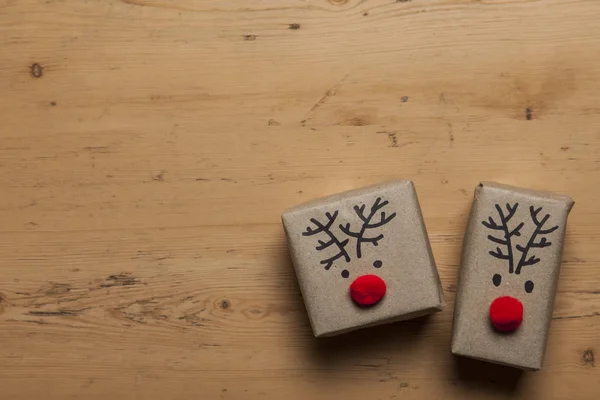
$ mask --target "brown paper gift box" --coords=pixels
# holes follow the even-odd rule
[[[398,180],[329,196],[294,207],[283,214],[282,219],[296,273],[312,327],[315,336],[331,336],[370,326],[413,318],[442,310],[445,304],[440,282],[413,183],[409,181]],[[384,280],[387,287],[386,295],[376,304],[365,308],[355,305],[349,294],[349,287],[355,278],[367,274],[377,275]],[[355,236],[362,234],[362,241]]]
[[[460,273],[455,306],[452,340],[452,350],[454,354],[530,370],[541,369],[551,317],[561,261],[567,217],[574,203],[572,199],[566,196],[517,188],[495,183],[483,182],[476,188],[469,221],[464,240]],[[523,305],[523,319],[521,324],[513,333],[498,332],[492,325],[489,314],[490,304],[501,295],[517,298]]]

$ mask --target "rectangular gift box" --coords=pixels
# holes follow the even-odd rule
[[[570,197],[543,192],[523,189],[495,183],[483,182],[476,188],[469,221],[464,238],[461,267],[456,299],[451,347],[454,354],[530,370],[537,370],[541,368],[546,345],[561,261],[567,217],[574,203]],[[510,314],[500,314],[505,310],[495,311],[495,326],[490,313],[490,306],[497,298],[506,296],[518,300],[522,305],[522,322],[515,330]]]
[[[443,293],[413,183],[409,181],[398,180],[329,196],[300,205],[285,212],[282,217],[291,255],[305,304],[315,336],[330,336],[365,327],[412,318],[439,311],[444,307]],[[364,308],[354,303],[349,289],[352,283],[367,275],[385,283],[385,295],[375,304]]]

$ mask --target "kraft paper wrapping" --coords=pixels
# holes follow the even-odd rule
[[[464,240],[461,267],[455,306],[452,341],[452,350],[454,354],[529,370],[537,370],[541,368],[546,345],[561,261],[567,217],[574,203],[571,197],[512,187],[495,183],[483,182],[476,188],[469,221]],[[499,296],[509,296],[519,299],[524,307],[523,321],[516,331],[508,333],[497,332],[490,322],[489,309],[491,302]]]
[[[285,212],[282,219],[297,277],[315,337],[331,336],[370,326],[413,318],[442,310],[445,304],[441,286],[413,183],[399,180],[337,194],[300,205]],[[354,304],[349,294],[349,287],[354,279],[365,274],[373,274],[383,278],[387,287],[387,293],[380,302],[367,308],[362,308]],[[362,240],[356,238],[362,233]]]

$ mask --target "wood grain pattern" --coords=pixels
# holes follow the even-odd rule
[[[339,395],[347,399],[598,399],[600,382],[600,213],[597,206],[600,172],[600,2],[589,0],[231,0],[0,0],[0,353],[0,398],[5,399],[329,399]],[[449,305],[442,314],[320,341],[312,338],[283,237],[280,212],[307,199],[396,177],[415,181]],[[566,193],[577,201],[569,222],[563,265],[544,370],[520,375],[513,370],[453,358],[449,352],[451,319],[461,243],[473,189],[480,179]]]

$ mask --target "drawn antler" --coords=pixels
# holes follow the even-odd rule
[[[496,247],[496,251],[489,251],[489,254],[496,258],[504,260],[508,260],[509,266],[509,273],[513,273],[514,267],[511,237],[521,235],[520,230],[524,225],[523,221],[515,228],[513,230],[509,230],[508,223],[515,213],[519,204],[515,203],[512,207],[508,202],[506,205],[507,213],[505,216],[501,207],[497,204],[495,206],[500,220],[500,224],[496,223],[492,217],[489,217],[488,221],[482,221],[482,224],[489,229],[501,231],[504,235],[504,238],[499,238],[492,235],[488,235],[488,239],[493,242],[507,247],[507,253],[504,254],[500,247]]]
[[[340,242],[330,229],[338,215],[338,211],[335,211],[333,215],[326,211],[326,215],[328,222],[324,225],[314,218],[309,219],[315,226],[315,230],[308,226],[305,232],[302,233],[303,236],[312,236],[324,232],[329,236],[329,240],[326,242],[318,240],[319,245],[315,249],[319,251],[327,248],[333,245],[337,246],[339,252],[333,256],[319,262],[325,266],[325,270],[329,270],[333,264],[335,260],[344,257],[346,262],[350,262],[350,257],[344,247],[349,243],[349,239]]]
[[[367,229],[372,229],[380,227],[388,223],[396,216],[395,212],[386,217],[385,212],[381,212],[380,217],[381,218],[379,222],[371,223],[372,219],[379,210],[386,206],[390,202],[386,201],[381,202],[381,198],[379,197],[372,206],[369,215],[365,217],[364,212],[366,205],[363,204],[362,207],[354,206],[354,210],[358,216],[363,222],[362,226],[359,232],[354,232],[350,230],[350,223],[348,223],[344,226],[340,224],[339,227],[346,235],[353,237],[357,239],[357,248],[356,250],[357,258],[361,258],[362,254],[361,249],[361,244],[364,242],[370,243],[377,247],[379,241],[384,238],[383,233],[375,237],[366,237],[364,236]]]
[[[530,214],[532,220],[536,226],[536,228],[525,247],[518,245],[516,247],[522,254],[516,269],[515,274],[520,274],[522,267],[536,264],[541,260],[534,255],[529,258],[527,258],[529,252],[531,248],[542,248],[551,246],[551,243],[543,236],[539,242],[535,242],[538,235],[545,235],[553,232],[559,227],[557,226],[547,229],[543,229],[543,226],[551,216],[547,213],[540,222],[537,218],[538,215],[542,209],[542,206],[536,209],[532,206],[530,206]]]

